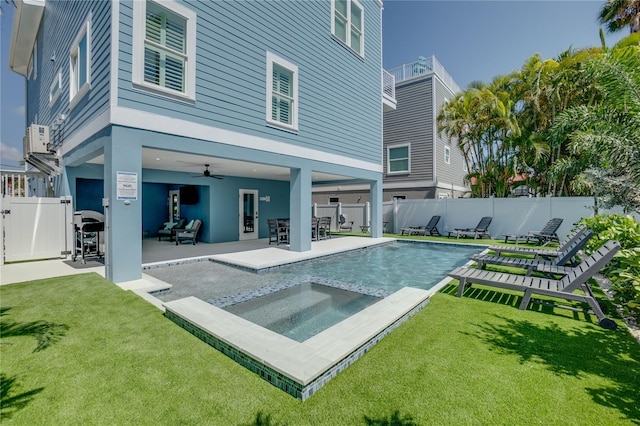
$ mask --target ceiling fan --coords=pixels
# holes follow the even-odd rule
[[[220,175],[211,174],[210,170],[209,169],[210,164],[204,164],[205,168],[202,175],[197,175],[192,177],[210,177],[216,179],[224,179],[224,176]]]

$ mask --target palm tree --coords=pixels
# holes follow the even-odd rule
[[[440,133],[456,139],[467,163],[469,173],[466,177],[467,182],[471,183],[472,195],[478,197],[486,197],[492,195],[503,197],[507,195],[507,181],[513,174],[514,167],[512,163],[513,151],[511,144],[514,136],[519,135],[518,123],[513,113],[515,106],[508,93],[509,79],[501,76],[489,84],[474,84],[458,95],[442,109],[438,117],[438,129]]]
[[[607,0],[600,12],[599,17],[599,22],[607,27],[608,32],[615,32],[620,30],[628,25],[630,28],[630,33],[640,32],[640,0]]]
[[[561,113],[554,124],[551,135],[554,140],[570,138],[573,151],[587,158],[592,169],[588,171],[592,182],[614,203],[623,204],[626,210],[640,210],[640,194],[632,188],[640,188],[640,108],[640,48],[639,44],[631,45],[622,42],[610,51],[587,62],[585,68],[586,75],[595,82],[602,92],[602,100],[594,105],[579,105]]]

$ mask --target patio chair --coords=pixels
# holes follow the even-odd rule
[[[202,224],[202,220],[196,219],[191,222],[185,226],[184,230],[177,230],[175,237],[176,241],[176,245],[185,241],[190,241],[194,246],[197,242],[197,238],[199,230]]]
[[[353,223],[355,222],[351,221],[348,221],[346,215],[342,214],[339,217],[339,231],[342,232],[352,232]]]
[[[530,240],[536,240],[538,245],[545,245],[551,242],[559,242],[559,239],[556,233],[563,221],[563,218],[554,218],[549,220],[542,230],[538,231],[529,231],[526,241],[528,244]]]
[[[459,281],[457,296],[462,297],[465,288],[473,283],[518,291],[524,291],[524,296],[518,309],[523,310],[527,308],[533,294],[555,297],[587,303],[599,320],[599,325],[605,328],[616,329],[616,323],[605,316],[599,304],[595,299],[591,288],[587,281],[592,277],[609,262],[620,248],[620,243],[610,240],[604,244],[595,252],[574,268],[560,280],[494,272],[474,268],[460,267],[455,269],[447,275]],[[576,289],[582,289],[584,294],[573,294]]]
[[[405,228],[401,228],[401,235],[405,235],[405,231],[409,235],[414,235],[412,234],[418,235],[422,234],[423,235],[432,235],[437,236],[441,235],[438,230],[436,225],[439,221],[441,217],[438,215],[434,215],[430,220],[426,226],[421,226]]]
[[[561,242],[556,250],[541,249],[524,247],[502,246],[489,246],[488,249],[494,251],[497,256],[500,256],[504,254],[518,254],[534,256],[535,259],[541,258],[549,260],[555,258],[564,250],[580,238],[587,230],[585,226],[580,226],[571,233]]]
[[[484,237],[491,238],[488,228],[492,220],[492,217],[483,217],[475,228],[457,228],[453,231],[448,231],[448,239],[455,233],[456,238],[465,237],[472,237],[475,239]]]
[[[324,239],[331,238],[331,217],[321,217],[318,219],[317,234],[317,239]]]
[[[188,222],[187,218],[182,218],[175,222],[166,222],[159,228],[158,233],[158,242],[164,237],[169,237],[169,240],[172,241],[174,240],[177,229],[184,229]]]
[[[485,269],[486,265],[490,264],[514,267],[526,269],[526,275],[529,277],[534,270],[541,272],[558,274],[563,275],[569,273],[575,257],[592,236],[592,231],[586,230],[573,244],[566,246],[553,260],[548,260],[514,257],[510,257],[482,254],[472,255],[470,259],[476,261],[478,269]]]
[[[269,241],[269,245],[275,242],[278,246],[281,243],[288,244],[288,228],[285,226],[284,221],[277,219],[267,219],[268,225]]]

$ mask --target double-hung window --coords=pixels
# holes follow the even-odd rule
[[[364,57],[364,9],[357,0],[332,0],[332,34],[359,55]]]
[[[387,146],[387,174],[406,174],[410,172],[410,147],[409,143],[404,145]]]
[[[444,148],[444,163],[449,164],[450,164],[450,147],[445,145]]]
[[[89,17],[82,27],[72,45],[70,52],[70,101],[72,106],[90,89],[91,73],[90,75],[91,59],[91,18]]]
[[[148,1],[134,1],[134,18],[133,81],[136,85],[165,94],[195,99],[195,62],[196,14],[190,8],[171,0],[162,2]]]
[[[266,82],[267,91],[266,102],[266,120],[269,124],[291,130],[298,131],[298,68],[293,64],[267,51]]]

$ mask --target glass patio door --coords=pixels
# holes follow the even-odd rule
[[[258,190],[239,189],[239,240],[243,240],[258,239],[258,224],[259,220],[258,203]]]
[[[169,221],[176,223],[180,218],[180,190],[170,190],[169,193]]]

